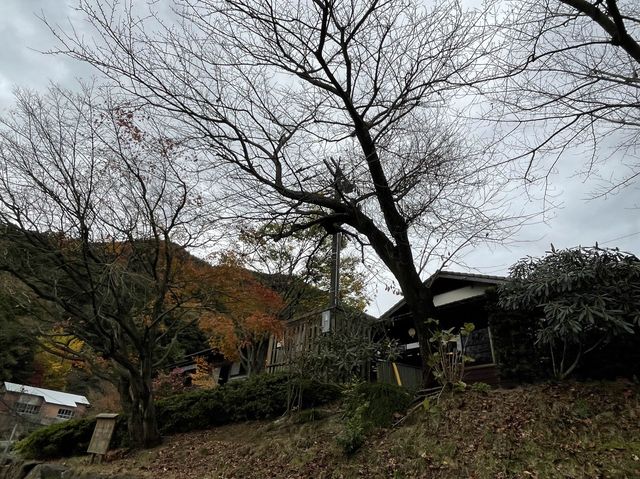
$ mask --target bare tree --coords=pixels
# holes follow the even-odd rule
[[[0,176],[0,269],[19,279],[46,310],[50,321],[56,321],[58,342],[53,336],[48,343],[57,354],[109,362],[117,375],[122,405],[129,416],[129,430],[135,444],[149,446],[160,441],[155,414],[151,382],[155,369],[170,351],[175,336],[205,303],[193,301],[202,280],[185,248],[199,245],[211,223],[201,214],[207,206],[196,175],[187,168],[192,159],[179,144],[153,130],[153,123],[125,108],[112,106],[108,100],[95,101],[88,89],[77,95],[55,87],[44,96],[19,91],[15,110],[3,120],[0,129],[0,154],[2,169]],[[83,351],[68,347],[68,334],[85,342]]]
[[[406,0],[318,1],[299,2],[180,0],[174,11],[178,21],[174,24],[151,12],[141,18],[130,10],[121,11],[115,2],[80,2],[80,7],[94,31],[90,41],[71,31],[49,25],[61,44],[59,51],[97,67],[122,90],[165,117],[207,160],[225,163],[228,182],[222,186],[233,200],[234,212],[248,220],[280,222],[288,226],[277,235],[282,237],[319,224],[328,232],[340,231],[373,251],[395,277],[415,318],[423,358],[429,354],[427,318],[436,315],[430,285],[422,283],[423,270],[446,263],[463,247],[482,241],[504,242],[524,220],[522,216],[509,214],[507,172],[494,167],[492,156],[476,149],[470,135],[451,114],[455,105],[464,106],[465,89],[482,80],[482,67],[491,54],[493,32],[485,25],[483,12],[465,11],[456,0],[441,2],[429,9]]]
[[[529,180],[535,180],[548,175],[560,157],[570,147],[586,157],[584,172],[602,181],[595,194],[603,195],[633,183],[640,173],[640,78],[640,4],[633,0],[526,0],[505,2],[507,13],[501,22],[504,47],[496,58],[493,73],[503,79],[494,83],[490,93],[493,109],[490,115],[504,127],[503,133],[507,133],[510,153],[516,152],[529,159],[526,175]],[[614,156],[620,159],[613,174],[607,174],[601,167],[602,161],[610,162]],[[538,158],[551,157],[552,163],[540,171]]]

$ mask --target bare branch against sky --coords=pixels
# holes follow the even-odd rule
[[[468,250],[464,257],[466,264],[485,272],[504,273],[509,264],[525,254],[541,254],[548,246],[549,242],[564,246],[616,240],[608,246],[618,245],[628,250],[635,251],[640,231],[640,223],[635,212],[629,208],[637,205],[635,188],[627,188],[614,196],[595,201],[585,201],[594,186],[590,183],[584,184],[582,176],[576,175],[588,151],[577,150],[564,153],[564,161],[558,165],[550,186],[563,207],[552,217],[547,217],[547,224],[525,228],[515,239],[528,242],[505,249],[497,245],[491,248],[479,247]],[[3,68],[0,72],[0,106],[7,108],[12,100],[11,89],[16,86],[24,86],[40,90],[46,88],[50,79],[76,89],[76,77],[87,78],[100,73],[85,63],[75,61],[63,56],[47,56],[37,52],[50,49],[55,44],[51,34],[37,17],[44,17],[61,32],[70,33],[70,24],[87,40],[91,39],[90,26],[82,20],[83,13],[74,9],[76,2],[40,0],[25,2],[21,0],[4,0],[0,5],[0,41],[14,47],[3,49],[0,53]],[[155,9],[163,8],[159,15],[165,19],[167,27],[174,28],[169,2],[153,3]],[[598,174],[604,178],[614,176],[621,170],[613,162],[598,167]],[[383,293],[377,301],[378,311],[385,309],[395,299]],[[515,210],[530,210],[525,199],[512,201]],[[612,158],[616,163],[624,160],[621,152],[612,152]],[[136,8],[143,12],[147,5],[136,2]],[[336,158],[335,149],[327,148]],[[607,140],[616,143],[612,134]]]
[[[199,245],[217,229],[215,211],[210,209],[189,149],[155,129],[155,121],[121,104],[115,104],[88,87],[79,93],[53,87],[44,95],[19,90],[15,110],[0,121],[0,269],[24,285],[37,304],[45,305],[58,328],[83,342],[87,356],[107,361],[115,373],[123,407],[128,414],[129,432],[135,445],[155,445],[160,438],[155,417],[151,381],[156,369],[171,351],[176,335],[187,326],[195,309],[202,315],[206,297],[198,294],[198,307],[194,307],[195,290],[201,287],[204,279],[193,265],[200,264],[185,253],[186,248]],[[69,352],[61,343],[54,347]]]
[[[640,5],[637,1],[617,0],[598,1],[582,0],[522,1],[505,1],[506,14],[501,26],[504,46],[492,62],[496,72],[501,78],[486,88],[493,108],[490,114],[497,123],[499,131],[507,132],[512,149],[528,160],[527,166],[534,168],[544,159],[543,175],[551,171],[556,163],[566,161],[567,152],[577,152],[582,158],[580,167],[584,177],[590,178],[594,196],[605,196],[625,187],[638,187],[640,176],[640,117],[639,112],[640,84]],[[525,174],[532,180],[537,175],[529,169]]]

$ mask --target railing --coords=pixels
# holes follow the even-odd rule
[[[322,311],[314,311],[289,321],[286,325],[285,329],[280,339],[272,336],[269,343],[267,354],[266,371],[271,372],[286,370],[291,357],[298,352],[308,350],[316,337],[321,334],[322,320]]]
[[[267,372],[274,372],[287,370],[292,363],[299,367],[305,362],[306,353],[319,346],[317,340],[323,333],[323,310],[311,312],[288,321],[281,337],[278,338],[271,336],[267,352],[265,368]],[[336,307],[331,318],[331,331],[344,333],[348,335],[370,335],[372,330],[370,324],[362,318],[356,317]],[[369,378],[369,364],[360,366],[358,376]]]

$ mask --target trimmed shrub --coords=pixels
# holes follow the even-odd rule
[[[158,401],[157,406],[158,423],[162,434],[172,434],[178,432],[183,432],[236,422],[277,417],[286,411],[289,377],[285,374],[262,374],[244,381],[232,382],[215,389],[195,391],[177,395]],[[306,380],[300,380],[304,408],[316,407],[336,400],[341,397],[341,388],[335,385]]]
[[[333,383],[322,383],[314,380],[306,379],[298,379],[302,396],[302,408],[310,408],[326,404],[333,402],[342,397],[343,392],[343,388]]]
[[[288,377],[284,374],[262,374],[245,381],[233,382],[212,390],[199,390],[179,394],[156,401],[156,413],[161,433],[166,435],[208,428],[234,422],[273,418],[286,412]],[[94,418],[67,421],[42,428],[34,432],[18,443],[15,448],[26,458],[35,459],[48,459],[85,454],[95,426]],[[341,397],[341,390],[338,386],[305,380],[301,382],[303,397],[303,407],[313,407],[337,400]],[[124,447],[128,444],[126,416],[119,416],[111,447]]]
[[[28,459],[49,459],[59,457],[65,457],[85,453],[95,426],[95,420],[91,419],[80,419],[78,420],[71,420],[51,425],[37,430],[16,444],[15,448],[23,456]]]
[[[35,431],[15,445],[15,449],[26,459],[38,459],[43,460],[85,454],[95,427],[96,422],[95,418],[85,418],[53,424]],[[125,447],[128,442],[126,416],[120,416],[117,420],[115,432],[110,447]]]

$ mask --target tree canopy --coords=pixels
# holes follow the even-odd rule
[[[123,407],[128,414],[132,441],[143,446],[157,443],[160,439],[155,418],[151,382],[155,370],[170,353],[178,331],[184,328],[194,310],[205,308],[211,293],[199,289],[208,271],[184,249],[202,243],[214,217],[205,215],[205,195],[188,166],[188,155],[174,141],[155,130],[152,121],[104,98],[98,99],[94,91],[86,90],[78,94],[54,87],[45,96],[19,91],[14,111],[2,120],[0,131],[0,156],[3,170],[0,181],[0,268],[21,282],[46,312],[41,318],[55,323],[54,335],[48,336],[58,353],[69,358],[80,356],[87,361],[108,361],[116,375]],[[69,336],[86,345],[78,351],[67,342]]]
[[[241,362],[248,376],[260,371],[271,335],[278,337],[282,332],[285,325],[279,316],[285,304],[279,294],[261,281],[258,275],[248,270],[236,255],[227,253],[213,269],[214,273],[209,284],[220,298],[220,306],[217,311],[201,316],[199,323],[200,328],[208,335],[211,346],[217,349],[229,360]]]
[[[289,225],[275,221],[259,228],[243,228],[240,234],[236,249],[244,262],[259,274],[263,273],[264,282],[280,294],[284,303],[280,316],[284,319],[291,319],[301,314],[326,309],[330,302],[330,281],[333,264],[332,253],[332,236],[319,226],[311,227],[273,241]],[[363,312],[369,301],[367,287],[367,280],[371,275],[364,265],[362,256],[354,252],[352,245],[348,244],[347,238],[342,237],[340,248],[340,280],[339,303],[344,307]]]
[[[429,355],[428,330],[425,319],[436,314],[429,285],[422,283],[427,269],[441,267],[461,249],[480,242],[506,242],[529,216],[523,210],[512,211],[509,198],[520,193],[509,187],[509,171],[475,141],[455,113],[456,102],[482,80],[494,35],[481,10],[465,10],[454,0],[427,6],[403,0],[340,2],[271,2],[198,0],[176,2],[177,24],[168,25],[152,7],[147,16],[110,1],[80,3],[94,40],[51,26],[59,41],[58,51],[97,67],[124,96],[144,105],[161,118],[201,156],[203,164],[226,171],[224,188],[232,214],[261,223],[277,220],[286,225],[280,237],[318,225],[330,233],[339,231],[371,251],[394,276],[415,318],[423,356]]]

